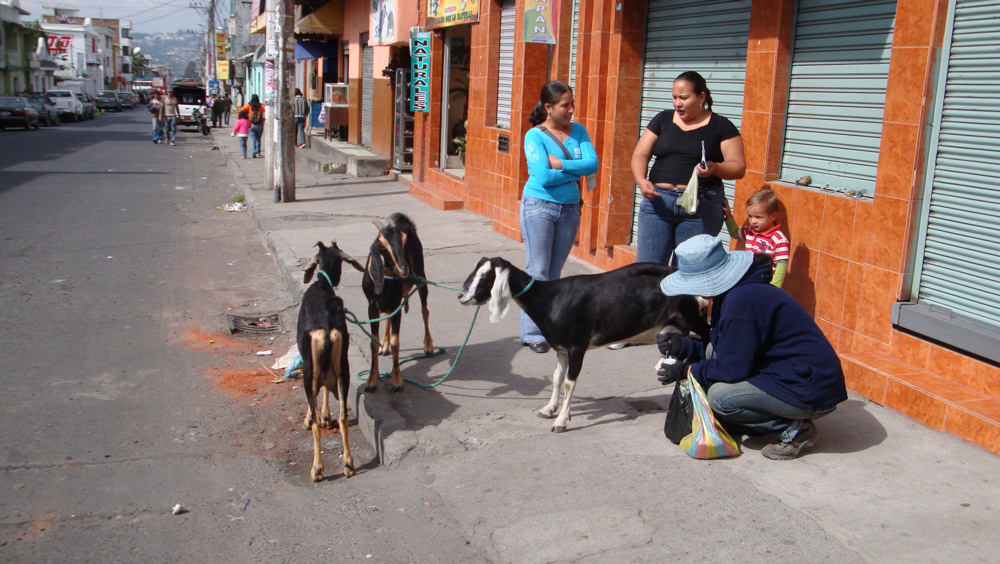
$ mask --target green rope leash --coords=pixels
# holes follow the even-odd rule
[[[379,318],[363,321],[358,320],[356,315],[345,308],[345,316],[348,321],[357,325],[361,331],[375,343],[379,343],[379,340],[364,328],[364,324],[389,320],[403,309],[412,295],[425,285],[431,285],[460,292],[462,289],[430,281],[418,276],[412,276],[417,280],[417,284],[404,298],[399,306],[391,313]],[[434,388],[444,382],[454,371],[469,339],[481,306],[477,306],[473,316],[466,336],[448,372],[432,384],[425,384],[403,377],[404,381],[426,389]],[[400,360],[399,365],[412,361],[431,357],[446,352],[446,348],[439,348],[429,354],[424,353],[410,356]],[[368,381],[366,375],[370,373],[370,369],[365,369],[356,373],[356,378],[360,381]],[[391,372],[379,371],[379,380],[391,378]],[[399,280],[397,277],[385,276],[386,279]]]

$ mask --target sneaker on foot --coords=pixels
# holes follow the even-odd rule
[[[798,457],[804,449],[815,444],[818,437],[818,429],[812,421],[806,421],[795,436],[790,442],[780,442],[763,447],[761,451],[762,455],[773,460],[790,460]]]
[[[174,142],[170,142],[170,143],[171,146],[175,146],[175,143]]]

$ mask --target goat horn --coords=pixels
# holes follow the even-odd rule
[[[380,231],[385,228],[385,224],[380,220],[376,218],[372,220],[373,223]]]

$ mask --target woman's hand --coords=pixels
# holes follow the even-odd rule
[[[718,163],[711,161],[706,161],[708,168],[702,168],[701,164],[699,163],[696,168],[696,173],[699,178],[707,178],[716,174],[716,172],[718,169]]]
[[[643,178],[636,181],[636,183],[640,189],[643,196],[648,199],[654,199],[659,197],[659,193],[658,193],[654,184],[646,178]]]
[[[561,160],[550,154],[548,156],[548,160],[550,167],[555,170],[562,170],[562,164]]]

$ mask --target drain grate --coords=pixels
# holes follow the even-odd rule
[[[229,329],[231,333],[245,332],[246,333],[274,333],[282,330],[280,319],[277,313],[272,315],[252,316],[245,316],[227,315]]]

